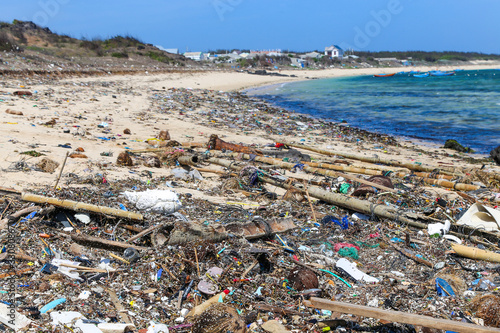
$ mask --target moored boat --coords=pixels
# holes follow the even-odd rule
[[[397,73],[394,73],[390,74],[375,74],[374,77],[390,77],[395,75]]]
[[[431,76],[451,76],[455,74],[455,72],[453,71],[441,71],[437,70],[439,71],[431,71],[429,72]]]
[[[428,77],[429,75],[429,73],[421,73],[419,74],[413,74],[413,77],[420,78]]]

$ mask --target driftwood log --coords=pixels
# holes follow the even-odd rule
[[[289,143],[283,143],[289,146],[307,150],[330,156],[341,156],[347,158],[361,161],[375,164],[380,163],[393,166],[402,167],[412,170],[417,171],[429,172],[433,172],[437,169],[436,167],[419,165],[418,164],[408,163],[380,158],[364,156],[348,153],[337,152],[326,150],[304,145]],[[441,167],[441,173],[453,174],[455,172],[450,168],[446,169],[446,170]]]
[[[262,151],[254,149],[247,146],[229,143],[222,140],[216,135],[214,134],[213,133],[210,137],[207,147],[208,149],[219,150],[223,150],[236,152],[240,153],[251,154],[262,155]]]
[[[388,310],[342,302],[337,302],[319,298],[313,297],[308,301],[303,302],[305,305],[313,308],[322,309],[365,317],[380,319],[392,322],[396,322],[437,329],[448,331],[452,331],[464,333],[477,333],[500,332],[500,328],[496,328],[481,326],[473,324],[450,320],[435,318],[428,316],[418,315],[410,313]]]

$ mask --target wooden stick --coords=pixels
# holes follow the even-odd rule
[[[200,172],[205,172],[219,174],[225,174],[228,172],[221,170],[212,170],[214,169],[203,168],[193,167],[193,169],[195,169]]]
[[[26,254],[21,250],[18,250],[15,255],[15,259],[30,261],[35,262],[38,260],[37,258],[30,256]]]
[[[54,187],[54,189],[56,189],[62,175],[64,167],[65,167],[66,162],[69,155],[69,151],[67,151],[66,154],[65,158],[63,163],[59,174],[55,184]]]
[[[371,175],[383,175],[385,171],[393,171],[386,168],[381,170],[377,170],[366,168],[351,166],[341,166],[328,163],[305,162],[301,162],[310,166],[315,167],[332,170],[362,174]],[[438,179],[444,179],[449,180],[453,179],[453,176],[447,175],[436,174],[435,177],[432,173],[420,172],[415,172],[414,174],[415,176],[425,178],[434,177]],[[393,172],[394,175],[400,178],[410,176],[410,174],[403,172]]]
[[[60,266],[72,268],[78,269],[79,270],[96,272],[105,273],[109,272],[106,270],[95,268],[83,266],[69,264],[61,263]]]
[[[1,220],[0,221],[0,230],[2,230],[6,228],[10,219],[17,219],[22,216],[37,211],[42,207],[39,206],[32,206],[25,208],[14,213]]]
[[[315,223],[317,223],[317,221],[314,208],[313,207],[309,193],[307,189],[307,184],[305,180],[303,182],[308,201],[312,212],[313,218]]]
[[[113,251],[117,250],[122,251],[130,247],[134,248],[137,250],[145,250],[149,248],[134,245],[122,242],[108,240],[81,234],[73,234],[69,236],[75,241],[75,242],[89,247],[105,249]]]
[[[0,279],[1,279],[12,276],[17,275],[21,275],[26,274],[32,271],[33,270],[30,266],[29,268],[22,269],[17,271],[13,271],[1,274],[0,275]]]
[[[11,202],[10,200],[7,205],[3,211],[2,212],[0,216],[0,220],[2,220],[4,214],[10,206]]]
[[[181,307],[182,302],[182,298],[184,291],[182,290],[179,291],[177,306],[177,309],[180,309]]]
[[[131,263],[127,260],[119,256],[112,253],[109,253],[109,255],[115,259],[119,260],[127,264],[129,264]]]
[[[161,227],[163,227],[165,224],[160,223],[160,224],[149,227],[149,228],[142,231],[138,234],[132,237],[125,241],[127,243],[129,243],[146,235]]]
[[[382,237],[385,241],[399,252],[409,258],[417,262],[425,265],[431,268],[435,267],[432,263],[422,258],[417,257],[417,256],[410,253],[407,249],[403,249],[394,243],[390,241],[385,237]]]
[[[241,276],[240,279],[244,279],[249,272],[258,264],[258,262],[256,259],[244,272]]]
[[[200,273],[199,262],[198,260],[197,249],[195,245],[194,249],[196,261],[197,270],[198,278],[200,278]]]
[[[481,326],[473,324],[450,320],[442,319],[402,312],[382,309],[372,307],[333,301],[314,297],[308,301],[304,301],[304,304],[311,307],[360,316],[373,318],[419,326],[449,331],[454,331],[462,333],[481,333],[500,332],[500,328],[496,328]]]

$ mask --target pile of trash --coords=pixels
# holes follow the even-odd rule
[[[77,124],[70,130],[74,137],[88,137],[99,143],[113,142],[98,153],[104,161],[90,160],[84,172],[64,170],[65,162],[57,164],[34,149],[20,152],[32,158],[16,162],[4,172],[56,174],[56,186],[34,186],[23,191],[0,187],[0,259],[2,264],[0,298],[0,329],[32,332],[426,332],[432,329],[453,331],[490,330],[499,326],[500,254],[500,175],[488,164],[461,168],[467,158],[453,156],[457,164],[428,165],[389,154],[401,143],[393,138],[288,112],[240,94],[196,89],[164,89],[151,92],[149,110],[133,114],[140,122],[155,113],[201,126],[214,132],[201,134],[208,142],[179,142],[172,139],[167,129],[148,139],[130,138],[131,129],[121,129],[119,136],[109,115],[99,119],[99,125],[80,130]],[[98,86],[101,92],[90,99],[107,98],[114,104],[116,90],[130,99],[140,94],[114,81],[80,83],[52,83],[66,92],[85,92],[85,84]],[[225,139],[225,131],[260,136],[247,145]],[[37,102],[41,110],[55,98],[48,90]],[[355,148],[350,152],[335,149],[339,141]],[[114,177],[111,173],[117,170],[130,177]],[[57,148],[72,149],[71,145],[62,142]],[[57,125],[54,119],[41,126]]]
[[[71,185],[60,189],[44,188],[27,193],[1,188],[4,197],[0,200],[3,279],[1,294],[0,321],[3,326],[23,331],[49,332],[69,330],[85,332],[282,332],[370,331],[414,332],[422,327],[438,328],[431,318],[445,319],[448,327],[467,327],[472,324],[499,327],[500,250],[499,246],[500,210],[490,202],[476,199],[474,191],[465,192],[452,201],[436,198],[418,186],[419,177],[382,176],[382,180],[325,175],[308,175],[308,161],[289,169],[288,162],[255,154],[237,153],[249,147],[227,143],[215,137],[208,144],[213,151],[198,150],[196,159],[184,152],[169,177],[86,183],[72,180]],[[219,202],[197,198],[200,188],[207,196],[224,198],[240,196],[241,202],[227,200]],[[209,188],[204,175],[214,174],[226,185]],[[419,325],[405,317],[409,313],[419,316]],[[130,151],[131,159],[140,158],[141,153]],[[219,152],[220,145],[233,148]],[[350,303],[360,308],[345,309]],[[277,144],[282,154],[288,150]]]

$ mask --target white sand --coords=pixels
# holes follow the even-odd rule
[[[170,174],[168,169],[150,169],[143,166],[135,166],[131,168],[117,167],[115,163],[117,155],[127,147],[134,149],[149,148],[144,140],[155,137],[162,129],[169,129],[172,138],[180,142],[192,141],[206,143],[210,135],[214,133],[224,137],[228,141],[255,143],[268,143],[285,139],[293,140],[298,138],[268,137],[263,133],[248,135],[224,128],[216,128],[195,124],[187,117],[155,113],[150,110],[152,90],[175,87],[185,87],[232,91],[257,86],[315,78],[336,77],[351,75],[372,75],[376,73],[391,73],[411,69],[407,67],[380,69],[332,69],[320,71],[302,70],[282,71],[281,74],[296,74],[297,78],[252,75],[236,72],[211,72],[187,74],[136,75],[65,79],[54,84],[31,84],[15,79],[4,80],[9,86],[0,90],[0,112],[2,119],[0,126],[0,148],[2,152],[0,168],[6,172],[0,173],[0,186],[21,190],[40,185],[54,185],[60,167],[52,174],[35,171],[24,172],[11,170],[14,164],[23,160],[31,165],[42,159],[18,154],[24,151],[35,150],[62,164],[66,153],[82,146],[88,159],[68,159],[61,185],[68,179],[67,174],[72,173],[81,177],[97,173],[103,174],[111,181],[118,181],[126,177],[137,177],[141,170],[150,170],[157,176]],[[390,154],[402,159],[429,159],[410,150],[404,152],[391,147],[384,154]],[[21,98],[7,94],[18,90],[38,91],[32,98]],[[353,150],[343,143],[321,142],[320,147],[334,146],[340,150]],[[368,154],[382,153],[371,149],[368,143],[365,147],[359,146],[354,149]],[[97,126],[105,121],[111,130],[109,134],[102,134],[103,129]],[[114,135],[117,141],[102,141],[96,137]],[[22,116],[6,114],[6,109],[24,112]],[[463,69],[497,68],[495,65],[478,66]],[[42,125],[52,119],[56,119],[56,126]],[[69,143],[73,149],[62,148],[57,145]],[[123,135],[124,128],[129,128],[133,135]],[[100,156],[103,152],[112,152],[114,157]],[[317,143],[316,138],[308,138],[307,143]],[[422,71],[436,68],[422,68],[410,68]],[[448,158],[448,163],[458,163]],[[70,134],[62,133],[69,128]],[[102,81],[111,83],[103,86]],[[441,70],[451,70],[441,66]]]

